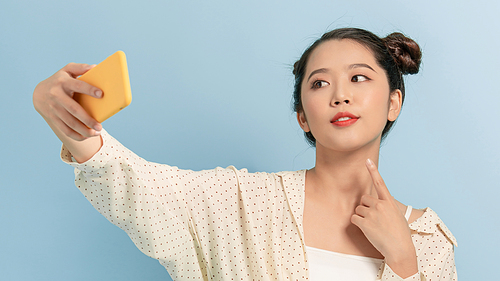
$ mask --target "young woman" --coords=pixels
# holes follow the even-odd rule
[[[294,103],[298,121],[309,142],[316,147],[316,166],[309,170],[274,173],[252,173],[232,167],[196,172],[146,161],[130,151],[113,138],[72,99],[73,92],[79,92],[98,97],[102,95],[99,89],[74,79],[93,67],[85,64],[69,64],[35,88],[34,105],[63,143],[62,159],[77,169],[76,185],[98,211],[126,232],[142,252],[159,260],[175,280],[456,280],[454,252],[455,239],[437,215],[429,208],[418,210],[404,205],[393,198],[377,170],[380,144],[399,115],[403,103],[405,92],[402,75],[417,73],[421,57],[419,45],[398,32],[382,38],[362,29],[344,28],[326,33],[306,50],[294,67],[295,82]]]

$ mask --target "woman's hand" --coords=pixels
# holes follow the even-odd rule
[[[99,135],[102,126],[85,111],[73,98],[74,93],[77,92],[99,98],[103,95],[101,90],[82,81],[75,79],[94,67],[93,65],[70,63],[47,79],[39,83],[36,87],[33,94],[33,101],[35,108],[60,138],[65,136],[77,141],[81,141],[91,137]]]
[[[418,267],[415,249],[411,237],[411,233],[407,221],[398,206],[395,200],[391,195],[376,167],[371,160],[367,160],[366,165],[372,179],[378,198],[370,195],[364,195],[361,199],[360,205],[356,207],[355,212],[351,218],[351,222],[360,228],[370,242],[385,258],[386,262],[392,269],[396,273],[403,278],[408,277],[418,272]]]

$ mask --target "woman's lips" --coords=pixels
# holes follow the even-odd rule
[[[351,113],[346,111],[347,112],[341,112],[337,113],[331,121],[332,124],[339,127],[344,127],[349,126],[355,123],[359,118]]]

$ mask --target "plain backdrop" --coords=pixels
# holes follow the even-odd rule
[[[98,63],[117,50],[123,50],[127,56],[133,97],[132,105],[102,124],[110,133],[137,154],[148,160],[196,170],[232,165],[252,171],[275,171],[311,168],[314,164],[314,149],[308,147],[291,109],[292,78],[291,67],[308,45],[329,29],[348,26],[364,28],[382,36],[398,30],[415,39],[423,49],[423,61],[420,73],[406,78],[407,98],[398,122],[381,149],[380,171],[394,197],[417,208],[430,207],[437,212],[457,238],[456,261],[460,280],[491,280],[497,265],[500,226],[497,202],[500,196],[499,107],[499,68],[500,26],[499,1],[155,1],[3,1],[0,5],[0,158],[0,280],[171,280],[158,262],[140,253],[124,232],[110,223],[95,210],[74,185],[73,169],[59,161],[60,142],[33,108],[32,93],[36,85],[70,62]]]

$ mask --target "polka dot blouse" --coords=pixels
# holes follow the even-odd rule
[[[90,160],[81,164],[74,162],[68,150],[64,146],[60,155],[64,161],[75,167],[76,185],[92,205],[97,210],[111,222],[126,232],[141,252],[157,260],[164,266],[174,280],[308,280],[308,265],[302,223],[303,218],[305,170],[291,172],[269,173],[249,173],[246,169],[238,170],[232,167],[201,171],[181,170],[176,167],[148,162],[131,152],[103,130],[103,146]],[[420,272],[404,280],[457,280],[453,254],[456,240],[433,210],[427,208],[422,217],[410,224],[413,240],[418,257]],[[393,272],[389,266],[383,263],[375,280],[403,280]]]

